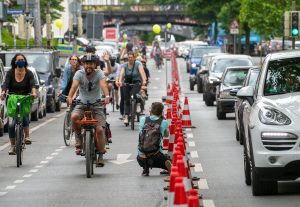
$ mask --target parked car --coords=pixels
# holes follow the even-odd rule
[[[2,137],[4,133],[8,131],[8,127],[9,121],[6,112],[6,99],[2,100],[0,98],[0,137]],[[5,69],[2,61],[0,58],[0,84],[2,85],[4,81],[5,77]],[[0,88],[0,94],[2,93],[1,86]]]
[[[273,194],[277,193],[278,184],[277,181],[286,180],[294,180],[300,177],[300,152],[299,148],[300,140],[300,130],[299,126],[300,120],[300,51],[285,51],[271,54],[266,57],[261,69],[255,88],[252,86],[247,86],[242,88],[238,91],[237,96],[242,99],[247,101],[243,111],[244,143],[244,165],[245,181],[247,185],[252,185],[252,195],[260,195]]]
[[[222,76],[220,83],[221,84],[216,87],[216,115],[219,120],[227,118],[226,117],[226,113],[233,113],[234,111],[234,106],[236,99],[236,97],[230,95],[230,91],[233,89],[237,89],[241,88],[241,87],[250,67],[253,67],[251,66],[232,66],[226,68]]]
[[[219,83],[222,75],[226,67],[233,66],[252,66],[253,64],[252,59],[250,56],[244,55],[231,55],[225,54],[227,55],[222,55],[214,56],[211,61],[209,66],[209,70],[205,71],[205,75],[203,81],[203,101],[204,99],[206,105],[209,106],[213,106],[216,96],[216,87]]]
[[[29,65],[35,68],[41,80],[44,80],[47,88],[47,97],[46,102],[47,112],[51,112],[60,111],[61,103],[59,99],[56,94],[58,93],[60,89],[61,73],[61,69],[59,65],[59,52],[54,50],[36,49],[35,50],[31,49],[32,50],[18,50],[0,51],[0,57],[6,66],[10,66],[11,60],[16,53],[22,53],[25,55]]]
[[[189,67],[190,76],[189,78],[190,86],[190,90],[194,90],[194,86],[196,83],[196,75],[199,70],[200,70],[200,66],[202,59],[203,55],[210,53],[221,53],[222,50],[221,47],[215,46],[194,46],[191,48],[191,52],[190,54],[187,58],[187,67]]]

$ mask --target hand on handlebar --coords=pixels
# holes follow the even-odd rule
[[[110,102],[110,97],[106,97],[104,100],[105,105],[106,104],[109,104]]]
[[[73,98],[71,97],[67,97],[67,102],[70,106],[72,104],[73,100]]]

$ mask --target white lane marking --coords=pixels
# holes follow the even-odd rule
[[[28,172],[33,173],[35,173],[39,171],[39,169],[32,169]]]
[[[60,154],[56,152],[51,154],[52,156]]]
[[[55,151],[60,152],[58,151],[62,151],[62,149],[56,149]]]
[[[198,154],[197,151],[191,151],[191,157],[194,158],[198,158]]]
[[[190,139],[194,137],[192,133],[187,133],[186,135],[188,139]]]
[[[190,141],[188,142],[189,146],[190,147],[195,147],[195,142],[194,141]]]
[[[206,207],[215,207],[214,202],[213,200],[202,200],[203,202],[203,206]]]
[[[15,186],[17,185],[11,185],[9,186],[8,186],[4,189],[8,190],[11,190],[17,187]]]
[[[203,169],[201,163],[195,163],[195,167],[194,168],[195,172],[203,172]]]
[[[160,80],[160,78],[158,77],[156,77],[155,80]]]
[[[1,146],[0,147],[0,151],[4,150],[6,147],[10,146],[10,142],[9,142]]]
[[[7,194],[7,192],[0,192],[0,196],[3,196]]]
[[[115,164],[121,165],[122,164],[133,161],[134,160],[128,160],[128,158],[132,155],[130,154],[117,154],[117,159],[115,160],[109,161]]]
[[[156,89],[158,89],[158,87],[154,86],[151,88],[155,90]]]
[[[40,164],[46,164],[50,161],[41,161]]]
[[[163,71],[159,70],[156,72],[160,73]]]
[[[27,178],[32,176],[32,174],[26,174],[22,177]]]
[[[15,180],[14,183],[16,184],[23,183],[25,181],[23,180]]]
[[[186,128],[185,131],[191,131],[191,128]]]
[[[36,165],[35,168],[42,168],[44,166],[42,165]]]
[[[198,185],[199,189],[209,189],[208,184],[206,179],[201,179],[198,181]]]
[[[59,148],[63,149],[67,147],[65,146],[60,146]]]
[[[54,118],[58,118],[66,114],[64,113],[66,112],[63,112],[55,116],[54,117]]]
[[[45,158],[48,160],[50,160],[54,158],[50,156],[49,156]]]

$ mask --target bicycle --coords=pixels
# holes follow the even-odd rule
[[[130,94],[131,92],[130,97],[130,113],[129,120],[130,118],[131,129],[134,130],[134,127],[135,117],[137,117],[137,122],[139,122],[140,118],[140,113],[138,113],[136,112],[137,104],[137,94],[133,94],[133,90],[132,90],[135,86],[139,86],[141,85],[138,81],[138,83],[131,84],[127,83],[124,83],[125,88],[127,86],[131,87]],[[130,124],[128,123],[124,125],[127,127]]]
[[[80,105],[86,106],[83,117],[78,123],[81,125],[82,135],[83,133],[82,151],[81,156],[85,156],[86,162],[86,174],[87,178],[92,178],[90,177],[94,174],[94,170],[93,166],[94,162],[97,158],[96,148],[95,144],[96,128],[96,124],[100,121],[93,118],[93,112],[91,107],[99,104],[104,105],[104,103],[100,100],[99,100],[94,103],[83,103],[79,101],[81,100],[75,100],[75,105],[78,104],[82,104]]]
[[[15,141],[16,159],[17,167],[19,167],[22,165],[23,153],[24,148],[25,150],[25,145],[23,127],[23,117],[29,115],[31,108],[31,104],[33,100],[33,99],[32,95],[24,95],[8,94],[8,108],[12,107],[11,109],[13,110],[9,111],[8,109],[8,116],[13,117],[13,121],[15,121],[16,122],[15,127]],[[15,107],[15,110],[12,108]]]
[[[111,87],[110,94],[111,100],[110,100],[112,105],[113,113],[115,110],[115,89],[114,87],[116,80],[112,79],[107,79],[107,83],[111,83]]]

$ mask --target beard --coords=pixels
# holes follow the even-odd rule
[[[86,67],[88,68],[85,68],[85,71],[87,76],[93,73],[94,69],[95,68],[90,67]]]

